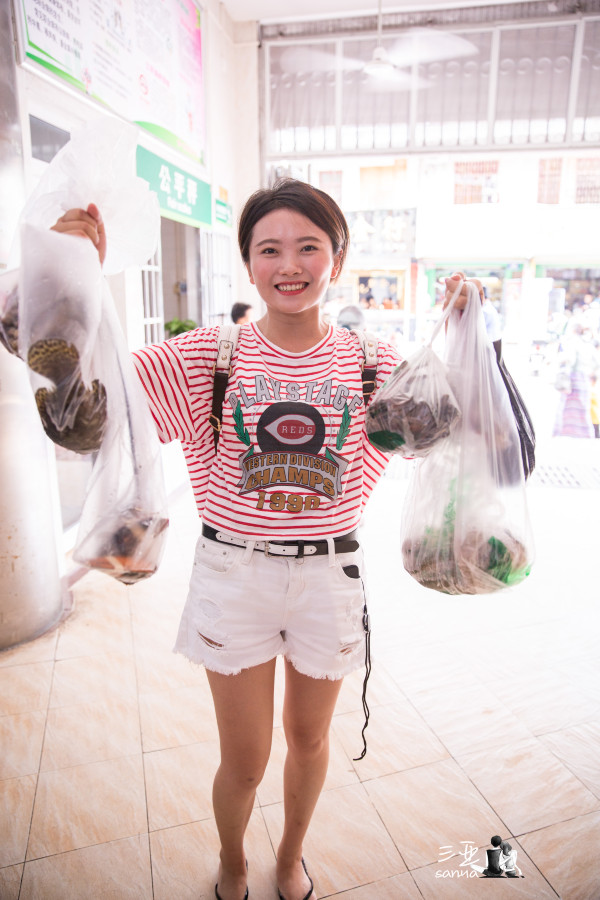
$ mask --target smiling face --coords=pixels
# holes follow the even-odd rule
[[[319,305],[331,281],[338,274],[339,257],[335,255],[329,236],[304,215],[291,209],[283,208],[272,211],[259,220],[254,227],[250,244],[247,268],[250,278],[271,313],[298,314],[314,309],[318,313]]]

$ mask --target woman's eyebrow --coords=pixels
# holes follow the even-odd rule
[[[309,241],[316,243],[322,243],[321,239],[315,236],[306,236],[295,239],[298,244],[299,243]],[[268,238],[256,243],[255,247],[259,247],[265,244],[279,244],[282,242],[278,239],[272,238]]]

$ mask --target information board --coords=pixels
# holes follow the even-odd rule
[[[100,103],[197,161],[203,162],[205,153],[205,127],[202,48],[201,13],[194,0],[18,0],[16,6],[23,54]]]

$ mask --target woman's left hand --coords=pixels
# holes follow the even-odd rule
[[[467,287],[467,283],[471,283],[476,286],[482,302],[484,298],[483,291],[483,285],[479,279],[466,279],[466,274],[459,272],[445,279],[446,286],[443,306],[445,309],[451,300],[456,289],[459,278],[463,280],[463,284],[459,295],[456,300],[454,307],[456,309],[463,310],[466,306],[468,298]]]
[[[89,204],[86,210],[80,209],[70,209],[61,217],[57,221],[51,229],[64,234],[70,234],[86,238],[92,241],[97,250],[101,266],[103,264],[106,254],[107,245],[105,227],[98,207],[94,204]]]

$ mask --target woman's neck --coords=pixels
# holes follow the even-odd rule
[[[304,317],[299,315],[292,318],[287,316],[281,317],[268,311],[256,324],[262,335],[270,342],[284,350],[300,353],[311,348],[320,342],[327,334],[329,327],[323,319],[319,316]]]

